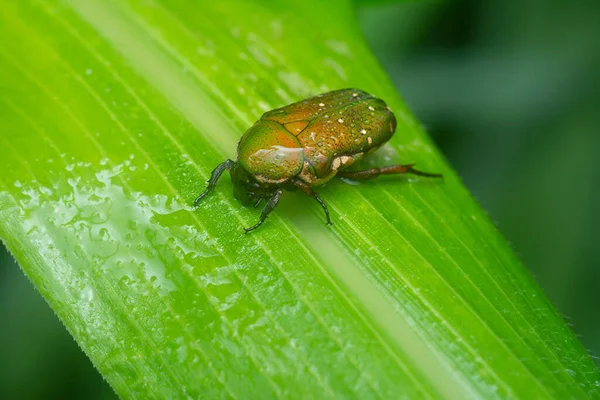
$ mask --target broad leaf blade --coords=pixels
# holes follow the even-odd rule
[[[559,398],[598,395],[599,371],[502,239],[425,137],[366,48],[347,2],[292,2],[273,7],[273,3],[232,1],[199,5],[189,2],[93,2],[8,3],[3,7],[1,60],[3,173],[0,179],[0,235],[19,263],[105,377],[120,395],[146,397],[356,397],[496,397]],[[241,207],[231,196],[231,185],[226,178],[197,211],[189,206],[216,164],[233,155],[238,137],[265,111],[325,90],[357,86],[385,99],[399,116],[398,135],[371,160],[373,164],[417,162],[422,170],[444,172],[445,181],[386,179],[355,185],[337,181],[320,190],[330,207],[336,225],[325,226],[320,207],[295,194],[289,194],[260,231],[244,236],[241,228],[253,224],[259,212]]]

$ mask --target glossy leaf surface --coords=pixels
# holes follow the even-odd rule
[[[350,2],[297,1],[284,3],[233,1],[216,2],[158,1],[5,2],[0,17],[0,124],[1,130],[0,237],[99,370],[121,396],[270,398],[274,397],[321,398],[473,398],[581,398],[598,396],[600,377],[597,368],[499,234],[442,159],[403,104],[361,38]],[[422,170],[444,173],[444,183],[419,179],[388,178],[363,183],[336,181],[319,190],[329,205],[335,225],[325,226],[320,205],[289,192],[264,226],[249,236],[241,229],[256,222],[259,212],[235,202],[227,178],[196,211],[190,205],[217,163],[234,156],[237,139],[264,112],[324,91],[355,86],[386,100],[398,116],[398,134],[363,166],[416,162]]]

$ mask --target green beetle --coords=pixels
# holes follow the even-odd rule
[[[369,179],[380,175],[409,173],[429,177],[440,177],[442,175],[418,171],[411,165],[395,165],[359,171],[345,171],[344,169],[380,147],[393,136],[396,126],[395,116],[384,101],[358,89],[343,89],[323,94],[267,112],[241,136],[237,149],[237,161],[227,159],[213,170],[206,189],[195,200],[194,207],[214,188],[225,170],[230,171],[235,198],[245,205],[254,204],[255,208],[265,199],[266,204],[257,223],[244,231],[249,232],[259,227],[278,203],[284,191],[299,189],[319,202],[325,213],[328,224],[332,224],[327,206],[312,188],[324,184],[337,175],[355,180]]]

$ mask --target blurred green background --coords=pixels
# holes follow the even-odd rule
[[[593,355],[600,355],[600,247],[597,242],[600,237],[600,171],[596,165],[600,152],[600,1],[566,1],[546,0],[483,2],[465,0],[444,3],[432,2],[405,2],[359,8],[359,19],[369,42],[406,101],[462,177],[473,194],[488,212],[540,284]],[[63,399],[68,398],[107,399],[115,396],[48,307],[2,247],[0,259],[0,399]]]

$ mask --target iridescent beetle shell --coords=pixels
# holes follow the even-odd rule
[[[311,186],[319,186],[333,178],[338,170],[348,166],[363,157],[365,153],[375,150],[391,138],[396,128],[396,120],[393,114],[383,101],[363,91],[354,89],[347,89],[328,93],[308,99],[265,113],[260,120],[243,135],[238,146],[238,162],[259,180],[271,183],[279,183],[296,176]]]
[[[243,134],[238,144],[236,161],[228,160],[219,165],[213,172],[207,188],[196,200],[195,205],[212,190],[225,169],[230,171],[234,188],[234,197],[246,205],[253,203],[257,206],[263,199],[267,201],[259,222],[246,230],[247,232],[260,226],[277,203],[284,190],[299,189],[316,199],[325,211],[328,223],[332,223],[326,205],[311,188],[322,185],[338,174],[354,179],[367,179],[383,174],[413,173],[419,175],[437,177],[441,175],[421,172],[408,165],[399,165],[352,172],[343,170],[369,153],[377,149],[391,138],[396,128],[395,116],[384,101],[358,89],[343,89],[320,95],[267,112]]]

